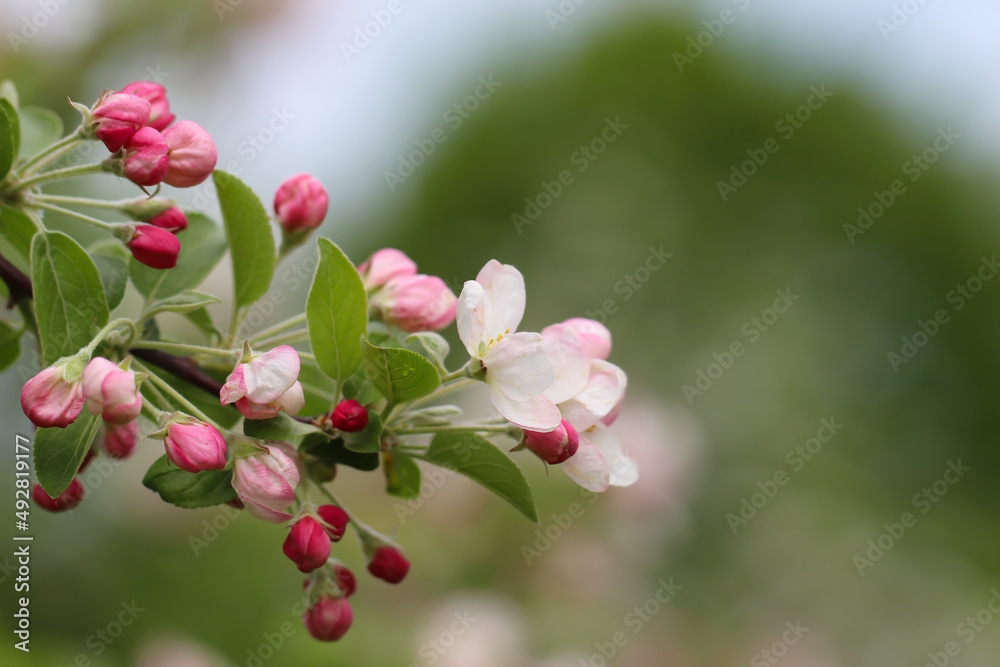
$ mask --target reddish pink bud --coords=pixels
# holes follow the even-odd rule
[[[182,210],[176,206],[172,206],[164,211],[146,221],[146,222],[164,230],[174,233],[185,230],[188,226],[188,221],[186,216]]]
[[[135,132],[149,122],[152,105],[146,100],[128,93],[114,93],[101,99],[91,112],[91,120],[94,136],[105,144],[109,151],[113,153],[121,149],[131,138]]]
[[[170,112],[169,104],[164,87],[156,83],[144,81],[138,81],[126,85],[120,92],[133,95],[144,99],[150,103],[151,110],[147,126],[161,132],[173,122],[175,115]]]
[[[579,446],[579,437],[575,428],[567,420],[562,420],[559,426],[554,431],[544,432],[525,431],[525,446],[544,461],[550,464],[561,464],[576,453]]]
[[[227,445],[225,440],[219,431],[209,424],[193,419],[171,422],[167,427],[167,434],[165,440],[166,453],[169,460],[183,470],[194,473],[206,470],[223,469],[226,464]]]
[[[405,578],[410,568],[410,563],[397,548],[387,545],[376,548],[368,565],[368,571],[374,576],[392,584],[397,584]]]
[[[457,304],[457,298],[440,277],[419,274],[418,275],[398,276],[391,279],[377,292],[370,298],[373,309],[381,315],[381,319],[387,323],[392,324],[407,332],[436,331],[443,329],[455,320]]]
[[[113,362],[103,357],[95,357],[89,363],[82,374],[82,389],[87,402],[87,407],[91,414],[100,415],[107,422],[120,425],[129,423],[137,418],[141,410],[143,402],[136,384],[135,372],[128,370],[124,370]]]
[[[53,512],[60,512],[72,509],[78,505],[82,500],[84,496],[84,490],[83,486],[78,479],[74,478],[67,489],[60,495],[56,499],[49,496],[40,485],[36,483],[32,490],[32,497],[35,503],[47,510]]]
[[[116,459],[125,459],[133,453],[138,443],[139,437],[138,421],[134,421],[121,425],[105,422],[103,445],[109,456]]]
[[[85,400],[80,381],[68,382],[64,378],[65,365],[56,365],[44,369],[25,384],[21,393],[21,405],[25,415],[38,427],[55,427],[64,428],[73,422],[82,411]]]
[[[317,508],[317,512],[320,517],[325,523],[324,528],[332,541],[337,542],[343,537],[350,520],[348,514],[340,507],[333,505],[323,505]]]
[[[331,422],[334,427],[341,431],[348,432],[356,432],[364,430],[367,426],[369,421],[369,417],[368,410],[355,400],[344,400],[338,404],[331,415]]]
[[[334,578],[338,586],[343,593],[345,597],[349,597],[355,593],[357,587],[357,583],[355,575],[349,568],[337,564],[334,568]]]
[[[303,615],[303,623],[314,638],[321,641],[336,641],[342,638],[350,628],[353,622],[353,611],[346,598],[339,598],[323,597]]]
[[[308,573],[313,571],[325,564],[330,555],[331,545],[330,537],[322,524],[312,516],[306,515],[293,525],[283,545],[283,553],[295,563],[301,572]]]
[[[296,462],[292,457],[296,455],[293,449],[284,444],[274,444],[265,447],[265,451],[249,456],[242,456],[235,459],[232,484],[239,497],[244,503],[248,512],[262,520],[274,523],[282,523],[292,518],[285,510],[295,500],[295,489],[301,479]]]
[[[203,128],[191,121],[181,121],[163,131],[163,136],[169,148],[169,170],[163,182],[178,188],[191,187],[204,181],[212,173],[217,161],[217,149],[210,135]]]
[[[571,318],[560,323],[548,326],[542,330],[542,336],[547,340],[559,341],[590,359],[606,360],[610,352],[612,341],[610,331],[601,323],[591,319],[581,318]]]
[[[126,146],[126,156],[123,162],[123,175],[130,180],[141,186],[151,186],[159,184],[167,174],[169,168],[168,147],[162,135],[156,130],[150,127],[143,127],[133,134]]]
[[[180,244],[175,235],[160,228],[149,224],[135,225],[133,237],[127,244],[136,260],[155,269],[169,269],[175,267],[180,249]]]
[[[292,234],[319,227],[326,215],[328,208],[328,193],[317,179],[306,173],[299,173],[289,178],[281,184],[276,193],[274,203],[274,210],[285,233]]]
[[[386,248],[375,252],[369,259],[362,263],[358,268],[366,289],[369,290],[380,287],[394,277],[414,275],[418,272],[416,263],[403,252],[393,248]]]

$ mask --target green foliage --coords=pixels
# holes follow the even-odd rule
[[[193,290],[186,290],[155,302],[150,305],[145,314],[150,317],[163,312],[186,314],[202,309],[207,305],[220,302],[218,298],[210,294]]]
[[[19,113],[21,137],[20,154],[22,158],[33,155],[61,138],[64,130],[61,118],[55,113],[47,108],[35,107],[22,107]]]
[[[383,466],[386,479],[386,490],[389,495],[406,499],[413,499],[420,496],[421,472],[419,466],[413,458],[402,454],[395,453],[385,455]]]
[[[38,228],[22,210],[0,203],[0,228],[3,232],[0,236],[0,253],[23,271],[30,272],[31,243]]]
[[[20,128],[17,110],[7,98],[0,98],[0,180],[7,175],[17,158],[20,148]]]
[[[164,501],[183,508],[201,508],[223,504],[237,497],[232,485],[232,469],[210,470],[192,473],[179,469],[164,455],[151,465],[142,481],[143,485],[159,494]]]
[[[37,479],[42,488],[54,499],[67,489],[75,476],[87,452],[93,443],[101,425],[100,416],[91,415],[85,408],[82,414],[71,424],[65,428],[39,428],[36,434],[34,444],[34,466]]]
[[[234,310],[238,313],[264,295],[270,285],[276,262],[276,251],[267,212],[257,195],[236,176],[217,170],[212,176],[217,190],[232,261],[234,282]]]
[[[4,320],[0,320],[0,371],[3,371],[17,361],[20,356],[20,339],[22,332],[21,327],[16,327]]]
[[[344,446],[348,449],[355,452],[376,452],[380,451],[382,427],[380,418],[375,414],[369,412],[369,420],[366,428],[361,431],[350,433],[345,433],[342,435]]]
[[[419,353],[400,348],[378,348],[366,340],[361,344],[366,377],[388,401],[392,405],[417,399],[428,395],[440,386],[441,378],[435,366]]]
[[[354,266],[340,248],[328,239],[318,238],[319,260],[315,276],[308,297],[306,311],[312,348],[320,369],[330,377],[340,382],[351,376],[361,363],[361,351],[360,340],[367,330],[368,317],[366,293],[360,277]]]
[[[174,268],[165,270],[154,269],[139,262],[133,258],[130,262],[129,273],[136,288],[142,295],[155,300],[163,299],[198,286],[218,264],[224,253],[226,245],[225,234],[219,225],[206,216],[199,213],[187,213],[189,227],[177,235],[181,245],[177,263]]]

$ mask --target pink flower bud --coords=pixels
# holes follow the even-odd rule
[[[167,457],[176,466],[186,471],[194,473],[224,468],[226,464],[227,444],[220,432],[209,424],[190,418],[183,420],[171,422],[167,427],[165,446]]]
[[[592,319],[578,318],[572,318],[545,328],[541,332],[544,339],[548,340],[561,341],[590,359],[606,360],[611,351],[611,332],[602,324]]]
[[[149,224],[135,225],[133,238],[126,243],[136,260],[155,269],[169,269],[175,267],[180,249],[180,244],[175,235],[160,228]]]
[[[291,515],[284,510],[292,504],[300,477],[296,462],[279,445],[270,445],[262,452],[246,457],[238,457],[235,462],[232,485],[250,513],[259,519],[274,523],[282,523],[290,519]]]
[[[156,83],[144,81],[137,81],[127,85],[119,92],[137,96],[149,102],[151,106],[151,111],[147,125],[160,132],[167,128],[176,116],[170,112],[169,104],[164,87]]]
[[[163,136],[169,148],[169,170],[163,182],[178,188],[191,187],[204,181],[212,173],[217,161],[217,149],[210,135],[203,128],[191,121],[181,121],[163,131]]]
[[[146,222],[164,230],[174,233],[185,230],[188,226],[188,221],[186,216],[182,210],[176,206],[172,206],[164,211],[146,221]]]
[[[280,224],[287,235],[319,227],[326,215],[328,208],[328,193],[317,179],[306,173],[299,173],[289,178],[281,184],[276,193],[274,203],[274,209]]]
[[[355,400],[344,400],[337,405],[330,417],[332,425],[337,429],[344,432],[358,432],[363,430],[367,427],[369,420],[368,410]]]
[[[579,437],[575,428],[567,420],[563,420],[554,431],[544,432],[524,431],[526,447],[547,463],[554,465],[562,463],[571,457],[577,452],[579,445]]]
[[[21,393],[21,405],[25,415],[38,427],[54,427],[65,428],[75,420],[82,411],[85,400],[80,381],[68,382],[64,376],[65,365],[56,365],[44,369],[25,384]]]
[[[312,516],[306,515],[293,525],[283,545],[283,553],[295,563],[301,572],[308,573],[313,571],[325,564],[330,555],[332,541],[321,523]]]
[[[334,579],[345,597],[349,597],[355,593],[357,586],[356,578],[353,572],[345,566],[337,565],[334,568]]]
[[[133,134],[126,146],[126,156],[123,162],[123,175],[130,180],[141,186],[151,186],[159,184],[167,174],[169,168],[168,147],[160,132],[150,127],[143,127]]]
[[[389,280],[382,289],[374,294],[371,299],[372,308],[381,315],[381,319],[387,323],[392,324],[407,332],[436,331],[443,329],[455,320],[457,304],[457,297],[438,276],[419,275],[398,276]]]
[[[42,487],[36,483],[32,490],[32,497],[35,503],[46,510],[53,512],[60,512],[70,510],[77,506],[82,500],[84,496],[84,488],[78,479],[74,478],[67,489],[60,495],[54,499],[46,493]]]
[[[121,425],[105,422],[104,430],[103,446],[108,455],[116,459],[125,459],[133,453],[138,443],[139,437],[138,421],[132,421],[126,424]]]
[[[396,547],[385,545],[377,548],[368,564],[368,571],[374,576],[392,584],[397,584],[405,578],[410,568],[410,563]]]
[[[151,106],[147,100],[127,93],[115,93],[102,98],[90,113],[91,126],[95,137],[104,143],[108,150],[114,153],[121,149],[138,129],[147,124],[150,120]]]
[[[415,275],[417,271],[417,264],[402,251],[392,248],[387,248],[377,251],[357,268],[362,278],[365,287],[368,291],[382,286],[392,278],[399,276]]]
[[[353,611],[347,599],[343,597],[339,598],[323,597],[303,615],[303,623],[314,638],[321,641],[336,641],[342,638],[350,628],[353,622]]]
[[[113,362],[103,357],[95,357],[89,363],[82,374],[82,389],[87,402],[87,407],[91,414],[100,415],[107,422],[120,425],[129,423],[137,418],[142,408],[142,398],[137,387],[135,373],[130,370],[124,370]]]
[[[340,507],[333,505],[323,505],[317,508],[317,513],[325,524],[324,527],[331,540],[336,543],[341,540],[345,533],[350,520],[348,514]]]

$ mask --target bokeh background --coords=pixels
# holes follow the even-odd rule
[[[374,526],[399,538],[415,564],[406,582],[394,588],[362,576],[353,631],[333,646],[313,642],[292,614],[301,578],[281,553],[282,530],[249,518],[167,507],[139,484],[157,446],[91,479],[87,501],[69,515],[34,514],[31,655],[13,650],[9,633],[0,651],[3,664],[166,667],[299,666],[597,667],[712,666],[995,665],[1000,657],[1000,627],[988,605],[1000,583],[1000,543],[996,531],[1000,281],[984,281],[1000,248],[998,213],[1000,7],[987,0],[903,0],[654,2],[589,0],[427,1],[5,0],[0,8],[0,78],[14,79],[25,103],[48,105],[73,122],[66,96],[85,102],[137,78],[163,82],[179,117],[196,120],[216,137],[222,167],[237,172],[267,200],[286,175],[309,170],[330,189],[332,209],[322,230],[358,262],[379,246],[397,246],[458,288],[492,256],[520,267],[528,284],[527,330],[572,316],[603,313],[616,341],[612,359],[630,374],[630,397],[616,428],[643,471],[638,485],[591,499],[559,472],[519,457],[536,491],[542,523],[536,527],[466,480],[451,477],[411,513],[383,494],[378,475],[343,474],[340,494]],[[3,470],[12,470],[14,433],[30,433],[16,398],[33,361],[27,356],[2,376]],[[905,364],[889,362],[940,308],[949,316]],[[70,185],[65,192],[116,196],[130,189],[101,179]],[[189,206],[216,213],[210,186],[177,193]],[[14,593],[9,545],[0,571],[6,619]],[[594,157],[580,157],[610,121],[622,130]],[[306,296],[279,272],[276,282],[293,312]],[[231,287],[226,260],[210,278],[209,290],[225,296]],[[411,157],[438,127],[447,139],[428,156]],[[361,572],[357,544],[345,539],[336,553]],[[878,202],[898,179],[906,190],[879,214]],[[564,169],[573,179],[556,197],[543,196]],[[769,312],[780,290],[796,297],[784,313]],[[386,23],[355,44],[374,12]],[[671,255],[656,270],[646,263],[653,249]],[[11,472],[0,477],[3,498],[14,497]],[[287,265],[307,266],[312,249],[303,249]],[[866,229],[857,226],[859,207],[874,214]],[[917,522],[901,531],[894,524],[908,511]],[[50,219],[86,240],[91,231]],[[665,605],[663,585],[682,587]]]

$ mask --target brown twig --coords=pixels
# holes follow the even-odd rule
[[[31,299],[33,296],[32,284],[30,278],[0,254],[0,277],[7,285],[9,289],[10,297],[7,308],[12,309],[20,299]]]

